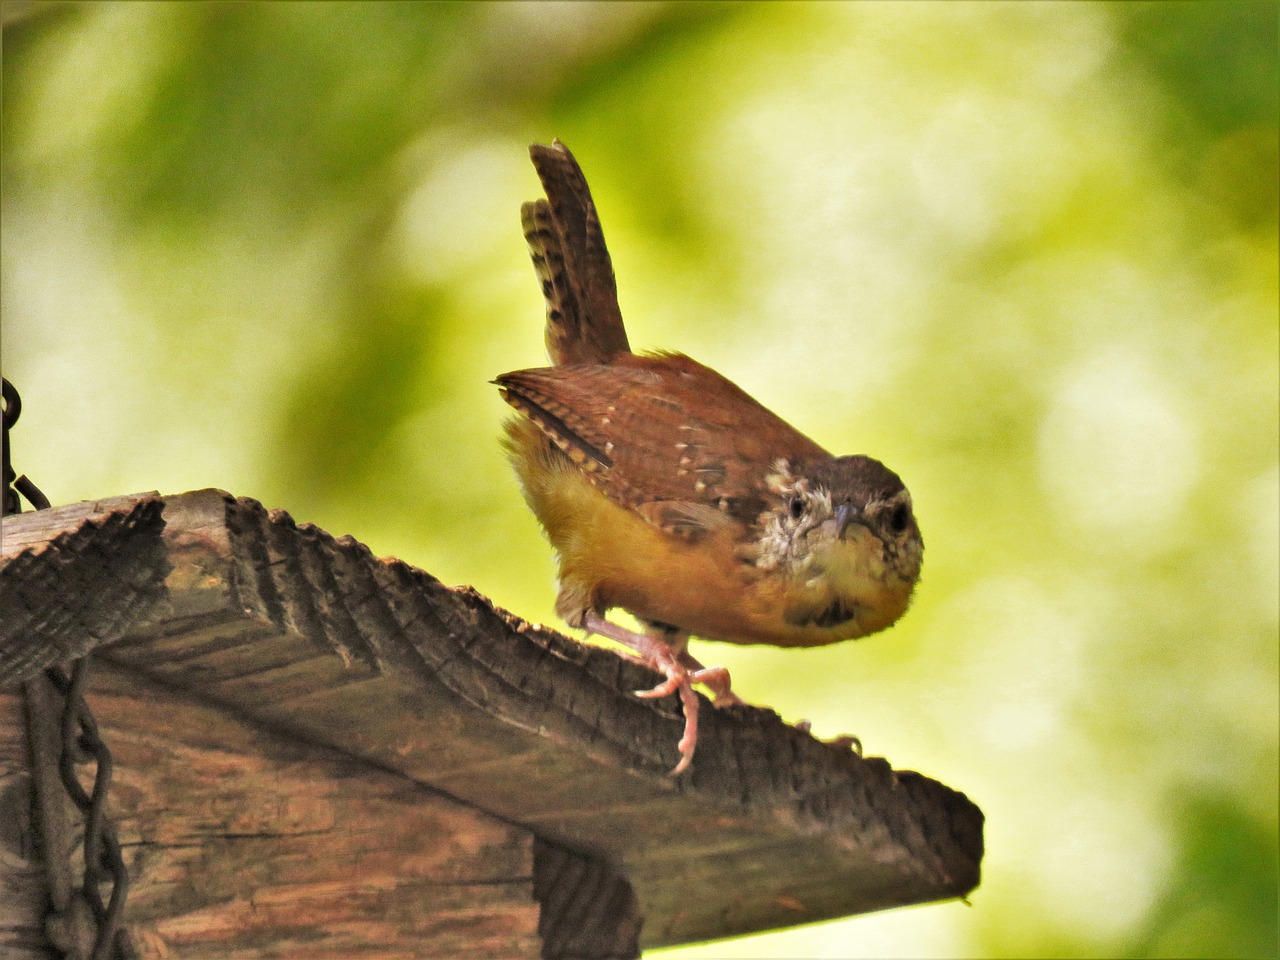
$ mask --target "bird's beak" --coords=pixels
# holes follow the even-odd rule
[[[847,501],[836,506],[834,512],[837,534],[840,539],[846,539],[851,529],[855,527],[865,527],[861,514]]]

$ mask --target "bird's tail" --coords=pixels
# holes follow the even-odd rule
[[[565,146],[555,139],[551,145],[532,144],[530,155],[547,197],[522,205],[521,213],[523,230],[547,306],[545,341],[552,364],[605,363],[613,356],[630,350],[617,298],[615,279],[594,203],[579,165]]]

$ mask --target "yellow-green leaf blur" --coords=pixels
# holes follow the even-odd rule
[[[40,6],[4,26],[2,367],[25,401],[13,459],[56,503],[154,489],[227,488],[479,590],[527,618],[553,623],[553,561],[497,444],[505,408],[488,379],[543,362],[541,299],[520,233],[519,204],[539,194],[526,144],[560,137],[582,162],[598,202],[633,346],[682,350],[722,372],[829,449],[881,458],[910,486],[928,549],[915,605],[895,628],[867,640],[803,652],[697,643],[698,658],[731,667],[738,693],[824,735],[857,734],[867,751],[966,791],[986,812],[986,856],[973,904],[937,904],[652,954],[669,958],[1276,956],[1280,556],[1277,271],[1277,3],[105,3]]]

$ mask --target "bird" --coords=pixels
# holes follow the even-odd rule
[[[558,139],[529,149],[546,197],[521,205],[521,225],[546,305],[545,344],[551,365],[505,373],[492,381],[515,412],[505,423],[504,445],[527,502],[546,533],[558,560],[557,613],[569,626],[619,642],[664,679],[639,697],[679,696],[685,720],[673,776],[688,770],[697,746],[699,706],[695,683],[709,690],[717,708],[741,704],[726,667],[705,667],[688,650],[689,637],[783,647],[814,647],[866,636],[891,626],[907,610],[920,574],[924,546],[910,494],[899,475],[869,455],[833,455],[716,371],[677,351],[632,352],[622,317],[612,263],[585,175],[569,150]],[[637,631],[607,619],[611,609],[629,611],[643,627]]]

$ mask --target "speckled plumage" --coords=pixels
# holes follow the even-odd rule
[[[531,507],[540,520],[559,556],[560,592],[556,609],[572,625],[589,627],[652,654],[684,696],[691,677],[713,684],[729,699],[727,673],[702,670],[677,641],[669,652],[656,637],[694,634],[734,642],[806,647],[859,637],[891,625],[906,609],[919,574],[922,546],[909,495],[897,475],[869,456],[835,457],[721,375],[679,352],[632,353],[618,308],[613,272],[590,191],[572,155],[558,142],[530,150],[548,197],[523,206],[522,224],[547,306],[546,344],[554,366],[505,373],[494,381],[519,415],[507,424],[507,449]],[[640,637],[606,622],[603,615],[617,606],[654,625],[655,634]],[[682,740],[683,769],[692,753]],[[684,741],[697,738],[693,719]],[[697,702],[685,697],[686,717]]]

